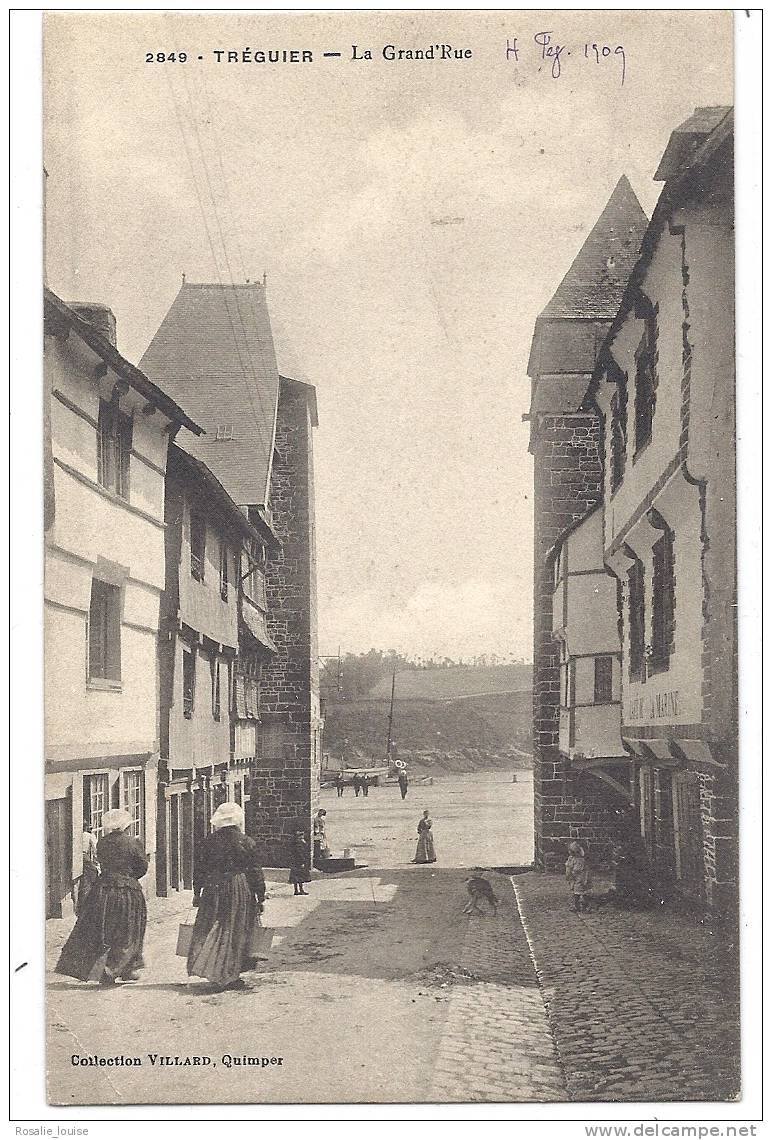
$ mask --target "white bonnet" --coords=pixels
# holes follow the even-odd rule
[[[109,810],[102,815],[102,828],[104,835],[116,831],[123,831],[133,823],[133,817],[126,811],[119,808],[115,808]]]
[[[214,831],[231,826],[238,826],[240,830],[244,831],[244,811],[239,805],[231,801],[220,804],[214,813],[211,819],[211,826]]]

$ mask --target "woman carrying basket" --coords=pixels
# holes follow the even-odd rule
[[[198,907],[187,963],[188,975],[206,978],[217,990],[244,988],[241,972],[253,968],[255,963],[252,942],[258,915],[262,912],[265,895],[265,883],[254,840],[243,834],[244,812],[240,806],[231,801],[218,806],[211,820],[212,832],[199,847],[194,867],[194,906]]]
[[[99,875],[79,906],[77,922],[63,948],[55,969],[56,973],[86,981],[97,981],[103,986],[113,986],[117,981],[132,982],[139,979],[138,971],[143,965],[143,947],[147,918],[145,898],[139,881],[147,872],[148,860],[140,843],[128,833],[134,821],[123,809],[111,809],[102,816],[102,835],[96,847],[96,856],[100,869]]]

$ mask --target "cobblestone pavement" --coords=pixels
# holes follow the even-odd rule
[[[570,913],[563,877],[532,872],[513,879],[522,920],[531,946],[570,1100],[577,1101],[724,1101],[739,1095],[739,1029],[735,972],[714,934],[694,916],[668,908],[658,911],[620,911],[609,906],[582,916]]]
[[[499,901],[497,918],[471,915],[461,954],[461,966],[471,977],[466,984],[461,976],[453,985],[447,1019],[438,1052],[429,1099],[439,1102],[547,1102],[567,1099],[542,998],[509,877],[489,875]]]
[[[294,898],[284,872],[270,872],[266,919],[277,935],[274,946],[258,971],[247,975],[247,991],[211,994],[200,981],[187,979],[184,960],[174,954],[177,924],[189,914],[190,894],[151,902],[146,950],[147,966],[139,983],[107,991],[48,974],[48,1093],[53,1104],[428,1102],[538,1102],[565,1098],[540,992],[508,877],[490,875],[501,903],[498,918],[465,915],[467,871],[458,868],[412,867],[313,878],[307,897]],[[73,921],[66,919],[48,923],[49,970]],[[159,1067],[150,1060],[153,1053],[174,1057],[210,1057],[209,1067]],[[118,1057],[138,1058],[136,1064],[107,1067],[73,1063],[72,1056]],[[238,1063],[241,1056],[283,1057],[283,1064],[257,1068]],[[226,1065],[226,1054],[238,1058],[234,1066]]]

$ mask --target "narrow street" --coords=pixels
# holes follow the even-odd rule
[[[323,790],[333,848],[349,844],[372,865],[342,876],[315,875],[307,898],[294,898],[283,870],[268,871],[269,892],[265,920],[276,931],[274,947],[245,992],[209,993],[203,982],[187,979],[184,960],[174,954],[178,922],[191,918],[190,893],[151,902],[143,980],[108,991],[49,974],[49,1093],[52,1103],[427,1102],[531,1102],[732,1097],[738,1085],[733,1064],[737,1016],[732,996],[721,992],[721,964],[713,952],[712,935],[692,915],[605,910],[582,916],[568,915],[564,882],[557,875],[488,873],[499,902],[498,917],[466,915],[465,865],[485,864],[486,842],[503,831],[516,802],[530,810],[531,781],[499,772],[412,788],[404,804],[394,788],[373,789],[367,799]],[[426,804],[435,820],[439,859],[434,866],[411,866],[414,820]],[[502,848],[502,865],[523,860],[530,839],[525,829]],[[49,923],[49,971],[72,922],[66,919]],[[73,1065],[72,1055],[139,1058],[141,1065]],[[205,1065],[152,1064],[149,1056],[209,1058]],[[475,826],[481,835],[480,859],[472,857]]]
[[[153,902],[146,944],[148,965],[139,983],[106,991],[50,975],[48,1015],[51,1029],[48,1061],[50,1098],[56,1103],[165,1102],[316,1101],[561,1100],[563,1090],[547,1020],[509,877],[492,875],[500,902],[498,918],[466,916],[465,866],[490,861],[511,820],[515,800],[524,826],[499,848],[505,861],[526,860],[530,846],[531,783],[527,774],[515,785],[509,772],[498,772],[412,787],[404,804],[396,788],[371,789],[368,798],[322,790],[333,849],[349,845],[368,867],[343,876],[315,876],[307,898],[294,898],[285,871],[268,871],[269,892],[265,920],[276,932],[274,948],[259,972],[249,975],[250,992],[210,994],[202,982],[187,979],[184,959],[174,956],[177,924],[190,916],[190,894]],[[436,820],[439,859],[436,866],[412,866],[416,819],[426,805]],[[139,1057],[142,1065],[73,1066],[72,1054]],[[210,1057],[206,1067],[152,1065],[148,1054]],[[50,922],[49,969],[72,921]],[[281,1064],[226,1066],[224,1055],[281,1058]]]

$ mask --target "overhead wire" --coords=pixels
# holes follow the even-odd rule
[[[191,122],[201,156],[201,162],[206,179],[226,267],[236,302],[236,307],[244,338],[247,362],[245,367],[235,326],[227,300],[228,290],[224,283],[210,227],[196,175],[196,170],[176,94],[168,70],[164,69],[187,159],[195,192],[198,202],[217,278],[223,292],[223,299],[247,396],[253,415],[258,436],[270,459],[270,444],[266,439],[261,425],[265,415],[265,409],[260,398],[260,387],[250,355],[247,335],[235,292],[235,282],[231,271],[227,248],[207,165],[204,150],[198,130],[189,90],[186,86]],[[254,402],[246,372],[251,370],[261,410],[259,414]]]

